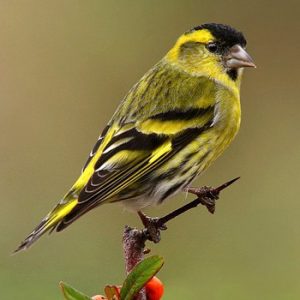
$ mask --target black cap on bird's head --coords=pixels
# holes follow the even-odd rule
[[[220,43],[222,46],[230,48],[231,47],[237,44],[241,45],[242,47],[246,47],[247,42],[242,32],[238,31],[232,27],[228,25],[213,23],[208,23],[197,26],[190,30],[188,33],[199,30],[204,29],[205,29],[209,30],[216,39],[216,42]]]

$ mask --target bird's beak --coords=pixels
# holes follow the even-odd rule
[[[239,68],[248,67],[252,67],[256,68],[256,66],[253,61],[249,54],[239,45],[235,45],[229,49],[229,53],[225,56],[225,65],[226,67],[235,69]]]

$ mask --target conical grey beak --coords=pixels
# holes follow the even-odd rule
[[[256,68],[256,66],[253,61],[249,54],[239,45],[237,44],[230,48],[229,51],[228,55],[224,57],[225,61],[225,66],[229,68],[234,68],[234,69],[246,67],[252,67]]]

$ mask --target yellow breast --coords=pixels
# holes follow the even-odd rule
[[[199,171],[201,172],[208,168],[215,159],[222,154],[232,141],[236,135],[240,127],[241,116],[241,112],[240,101],[239,96],[226,89],[221,88],[216,95],[216,102],[214,118],[211,129],[207,131],[206,135],[206,139],[208,142],[206,147],[208,147],[210,152],[207,156],[201,167]]]

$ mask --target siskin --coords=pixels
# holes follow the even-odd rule
[[[127,208],[138,211],[150,205],[160,204],[166,199],[187,187],[197,175],[201,174],[229,145],[239,130],[241,114],[240,105],[240,87],[243,67],[255,67],[252,59],[245,50],[246,41],[242,33],[226,25],[210,23],[198,26],[183,34],[167,54],[136,83],[125,97],[102,133],[91,152],[79,178],[65,196],[22,243],[16,251],[26,249],[43,234],[50,230],[61,231],[90,210],[105,203],[122,202]]]

